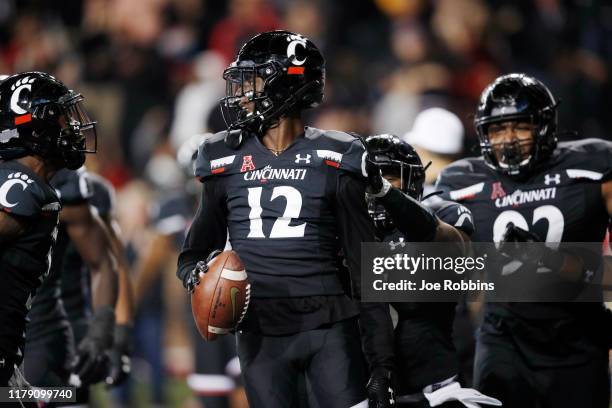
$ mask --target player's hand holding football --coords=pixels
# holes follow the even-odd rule
[[[124,382],[128,378],[131,371],[131,362],[130,357],[133,350],[132,328],[128,325],[122,324],[115,327],[114,336],[114,343],[112,348],[109,353],[110,365],[110,371],[106,379],[107,386],[117,386]]]
[[[199,261],[194,268],[187,277],[185,284],[185,286],[189,293],[193,293],[195,287],[199,285],[200,281],[200,274],[205,274],[208,270],[208,263],[223,251],[215,250],[210,253],[205,261]]]
[[[87,334],[81,341],[77,348],[77,354],[72,367],[72,372],[78,376],[82,385],[93,384],[104,380],[108,372],[109,362],[107,351],[112,347],[115,321],[114,309],[108,307],[104,307],[96,311],[90,324]]]
[[[393,383],[393,375],[391,371],[385,368],[380,367],[373,370],[367,385],[368,403],[370,408],[389,408],[395,406],[395,397]]]

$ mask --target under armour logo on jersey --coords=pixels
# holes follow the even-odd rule
[[[34,181],[30,179],[28,175],[20,172],[8,174],[8,180],[4,182],[0,188],[0,205],[5,208],[9,208],[13,207],[19,203],[17,202],[12,203],[8,201],[8,194],[10,190],[13,186],[17,184],[21,185],[23,191],[25,191],[29,184],[33,183]]]
[[[300,154],[296,154],[295,164],[300,164],[298,163],[303,162],[306,164],[310,164],[310,160],[311,156],[310,154],[306,154],[306,157],[301,157],[301,155]]]
[[[586,270],[584,273],[584,282],[587,283],[591,283],[593,280],[595,274],[594,271],[590,270]]]
[[[243,156],[243,162],[241,168],[241,172],[243,173],[247,171],[251,171],[255,170],[255,166],[252,159],[252,155],[247,155]]]
[[[494,182],[492,186],[491,200],[495,200],[502,197],[506,196],[506,193],[501,184],[501,182]]]
[[[548,174],[545,175],[545,179],[544,181],[545,185],[549,185],[554,182],[555,184],[556,185],[561,183],[561,175],[558,173],[554,175],[554,177]]]

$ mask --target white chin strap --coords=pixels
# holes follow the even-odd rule
[[[462,388],[460,384],[456,381],[452,381],[438,389],[431,391],[433,387],[431,386],[426,387],[423,392],[431,407],[435,407],[450,401],[458,401],[468,408],[480,408],[481,404],[493,406],[502,406],[502,402],[494,398],[487,396],[472,388]]]

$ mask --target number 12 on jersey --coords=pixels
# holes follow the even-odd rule
[[[299,218],[302,205],[302,198],[301,194],[296,188],[289,186],[276,186],[272,191],[271,202],[281,196],[286,199],[286,206],[282,216],[275,220],[268,238],[293,238],[304,237],[304,233],[306,225],[305,222],[298,225],[289,225],[292,219]],[[266,238],[263,231],[261,198],[263,187],[248,188],[248,202],[250,209],[249,217],[250,221],[250,230],[247,238]]]

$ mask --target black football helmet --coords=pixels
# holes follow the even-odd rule
[[[412,146],[395,135],[385,134],[370,136],[365,139],[369,156],[378,166],[381,170],[383,176],[390,175],[400,178],[402,191],[415,199],[420,201],[422,198],[426,169],[423,165],[420,157],[416,151]],[[368,198],[368,211],[377,229],[382,232],[391,231],[393,227],[390,217],[388,217],[385,208],[374,198]]]
[[[305,109],[315,107],[322,101],[325,81],[325,60],[313,42],[300,34],[280,30],[258,34],[242,46],[236,58],[224,72],[223,77],[226,81],[226,97],[221,100],[221,109],[228,130],[246,129],[259,135],[275,124],[281,116],[299,112]]]
[[[7,77],[0,84],[0,160],[10,160],[29,155],[37,155],[50,160],[59,168],[77,169],[82,166],[85,160],[85,153],[94,153],[96,149],[96,123],[90,119],[84,108],[81,95],[69,89],[62,83],[50,75],[42,72],[25,72]]]
[[[479,139],[481,151],[487,163],[502,173],[512,176],[522,176],[528,173],[533,167],[547,158],[556,147],[557,109],[558,104],[549,90],[542,82],[530,76],[520,73],[506,74],[499,77],[483,91],[474,121],[475,126]],[[535,124],[533,146],[530,155],[523,154],[518,140],[511,143],[501,143],[494,145],[490,142],[488,135],[488,127],[493,123],[506,122],[509,121],[520,121]],[[499,160],[500,155],[503,159]]]

